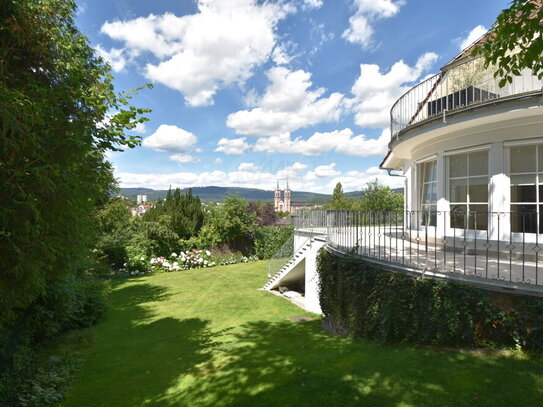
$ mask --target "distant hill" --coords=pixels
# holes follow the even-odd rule
[[[251,188],[229,187],[208,186],[206,187],[196,187],[192,188],[192,193],[200,198],[204,202],[212,201],[219,202],[223,202],[228,194],[235,195],[251,201],[268,201],[273,202],[274,198],[274,191],[270,190],[264,190]],[[147,195],[149,201],[155,201],[166,196],[168,190],[155,190],[147,188],[120,188],[119,194],[129,199],[135,200],[138,195]],[[292,200],[297,201],[304,201],[311,205],[322,205],[331,202],[331,195],[308,192],[292,191]],[[348,192],[344,194],[346,198],[358,198],[362,196],[362,191],[355,191],[353,192]],[[399,193],[403,193],[403,188],[397,188],[392,191]],[[181,189],[181,193],[188,193],[188,188]]]
[[[268,201],[273,202],[274,198],[274,191],[249,188],[209,186],[207,187],[197,187],[191,188],[194,195],[199,196],[202,201],[208,201],[223,202],[229,194],[238,196],[246,199],[249,201]],[[135,200],[137,195],[147,195],[149,201],[155,201],[166,196],[168,190],[156,190],[145,188],[120,188],[119,194],[127,198]],[[320,205],[330,202],[331,195],[308,192],[304,192],[292,191],[292,200],[299,201],[304,201],[310,204]],[[188,188],[185,188],[180,191],[187,194]]]

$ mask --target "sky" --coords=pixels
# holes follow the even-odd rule
[[[457,0],[453,2],[410,0],[77,0],[77,25],[95,49],[112,67],[116,91],[130,90],[152,82],[154,88],[142,90],[132,101],[134,106],[152,109],[148,122],[132,131],[143,138],[142,146],[108,154],[120,186],[165,189],[169,187],[232,186],[273,190],[278,182],[282,188],[288,181],[291,190],[331,193],[337,182],[341,182],[345,191],[359,191],[375,179],[394,188],[403,184],[402,178],[390,177],[378,167],[384,156],[390,139],[389,114],[391,106],[407,90],[431,75],[492,26],[501,9],[507,7],[507,0]]]

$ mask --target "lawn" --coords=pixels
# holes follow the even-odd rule
[[[302,323],[291,322],[291,316],[311,315],[282,299],[256,289],[265,283],[266,262],[253,263],[163,274],[116,281],[109,299],[109,309],[103,321],[95,327],[93,340],[75,384],[63,406],[295,406],[534,406],[543,405],[543,360],[539,357],[530,358],[513,352],[509,356],[387,345],[333,336],[323,331],[318,320]]]

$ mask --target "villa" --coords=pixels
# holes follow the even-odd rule
[[[483,59],[472,57],[472,50],[487,37],[482,37],[440,69],[439,73],[414,86],[396,101],[391,110],[391,138],[388,152],[381,165],[390,175],[403,177],[405,184],[405,210],[401,212],[314,211],[300,216],[293,240],[293,257],[278,263],[280,255],[270,263],[270,280],[264,288],[271,289],[297,279],[304,279],[307,308],[318,311],[318,299],[314,256],[320,247],[340,253],[355,253],[365,260],[377,263],[388,269],[436,278],[455,279],[492,289],[536,295],[543,295],[543,265],[540,260],[543,242],[543,83],[528,69],[501,88],[492,66],[485,69]]]

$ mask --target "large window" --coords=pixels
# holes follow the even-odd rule
[[[529,145],[527,146],[518,146],[510,147],[509,152],[509,171],[511,187],[511,232],[539,233],[543,233],[543,145]]]
[[[489,187],[488,164],[488,151],[480,151],[471,153],[452,155],[448,157],[449,191],[449,199],[451,211],[451,227],[456,228],[460,228],[482,230],[487,230],[488,224],[488,205]]]
[[[430,160],[419,165],[420,171],[420,194],[421,192],[420,200],[421,222],[423,225],[430,226],[436,226],[437,195],[437,160]]]

